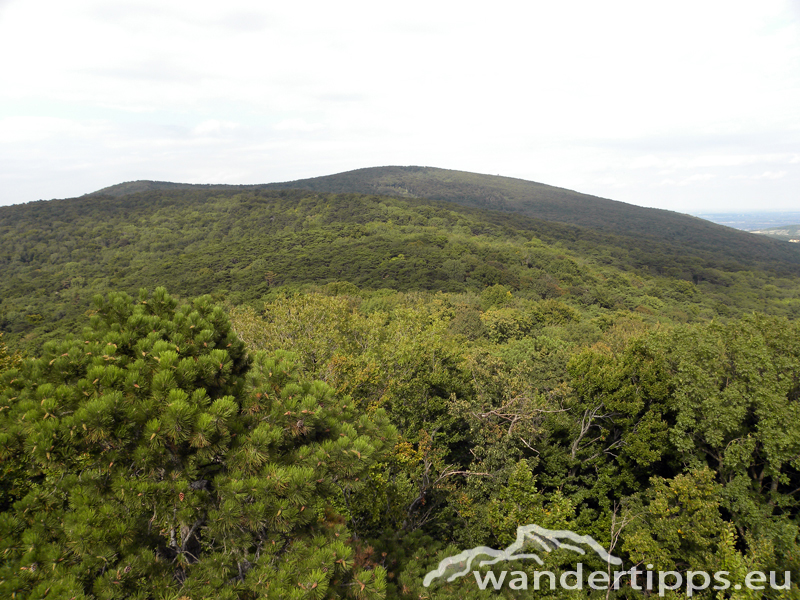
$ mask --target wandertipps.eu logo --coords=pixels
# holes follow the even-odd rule
[[[550,530],[534,524],[518,527],[515,542],[503,550],[480,546],[441,560],[437,568],[427,573],[423,581],[423,586],[428,587],[438,578],[451,582],[472,572],[480,590],[509,588],[513,590],[542,589],[582,590],[587,588],[595,590],[619,590],[622,586],[649,595],[656,592],[663,597],[667,591],[683,591],[688,598],[704,590],[791,590],[791,573],[753,571],[746,574],[742,581],[733,580],[729,571],[708,572],[703,570],[667,571],[653,571],[653,564],[635,565],[628,570],[620,569],[623,560],[610,554],[592,537],[565,530]],[[482,573],[476,569],[483,568],[507,561],[532,560],[540,566],[545,565],[540,554],[531,550],[548,553],[558,549],[576,552],[579,559],[591,550],[606,564],[606,571],[585,571],[582,562],[575,562],[575,568],[561,572],[560,577],[548,570],[532,571],[532,583],[527,572],[495,569]]]
[[[518,527],[515,542],[503,550],[498,550],[483,546],[473,548],[442,560],[436,569],[429,572],[422,582],[426,588],[437,578],[446,577],[446,581],[450,582],[469,573],[473,568],[489,566],[505,561],[531,559],[540,565],[545,565],[538,553],[521,552],[531,546],[549,553],[556,549],[572,550],[581,555],[585,555],[587,551],[576,543],[586,546],[592,550],[606,563],[617,566],[622,565],[622,560],[608,553],[598,542],[588,535],[579,535],[569,530],[551,530],[533,524]],[[487,578],[495,574],[490,570]],[[476,563],[475,558],[484,557]]]

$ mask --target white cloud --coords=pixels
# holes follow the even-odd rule
[[[213,137],[222,135],[227,132],[233,131],[239,127],[239,124],[234,122],[212,119],[203,122],[199,124],[192,129],[192,134],[196,136],[211,136]]]
[[[735,167],[765,162],[771,162],[780,157],[773,155],[755,155],[757,154],[745,155],[729,154],[727,155],[712,155],[695,157],[686,162],[687,166],[697,168],[720,167]]]
[[[784,178],[787,174],[787,171],[766,171],[759,174],[751,175],[735,175],[730,178],[735,179],[739,179],[760,180],[764,179],[771,180],[775,180]]]
[[[60,118],[44,116],[11,116],[0,119],[0,145],[15,144],[26,142],[44,142],[49,139],[67,136],[74,138],[90,138],[102,133],[106,128],[100,123],[82,123],[77,121]]]
[[[284,180],[379,164],[425,164],[522,177],[633,202],[680,206],[693,191],[693,204],[737,197],[763,203],[763,195],[731,182],[732,168],[748,176],[786,171],[781,179],[762,178],[764,183],[793,185],[800,135],[800,30],[790,0],[751,3],[679,0],[665,5],[625,0],[565,3],[496,3],[490,7],[445,1],[409,0],[403,8],[362,0],[263,3],[252,0],[204,1],[108,0],[17,0],[0,4],[0,54],[15,58],[0,64],[0,156],[10,156],[12,143],[35,144],[18,156],[36,177],[0,190],[0,204],[37,197],[42,185],[57,191],[59,174],[53,168],[67,146],[81,165],[96,164],[106,177],[135,178],[157,171],[163,179],[239,174],[244,182]],[[665,173],[681,187],[680,193],[653,194]],[[697,174],[713,174],[716,197],[710,196],[709,180],[690,178]],[[244,148],[258,153],[242,168]],[[116,163],[103,161],[110,151]]]
[[[660,181],[659,185],[666,186],[687,186],[695,183],[707,181],[715,179],[716,175],[709,173],[699,173],[677,179],[673,178],[667,178]]]
[[[274,129],[278,131],[284,131],[289,132],[293,131],[300,132],[310,132],[322,129],[324,126],[317,123],[308,123],[304,118],[292,118],[290,119],[285,119],[275,124]]]
[[[656,168],[664,168],[665,161],[657,156],[651,154],[651,155],[637,157],[630,163],[629,168],[633,169]]]

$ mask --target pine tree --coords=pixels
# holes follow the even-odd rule
[[[382,567],[357,568],[353,543],[342,515],[348,494],[364,485],[370,467],[390,448],[395,433],[382,412],[360,417],[347,397],[339,397],[324,383],[304,380],[289,353],[249,356],[230,328],[226,315],[205,296],[181,306],[160,287],[151,296],[142,291],[137,301],[119,292],[96,300],[96,312],[82,338],[47,345],[41,357],[28,360],[2,374],[0,425],[2,461],[24,471],[28,480],[10,490],[13,506],[0,516],[0,596],[23,598],[256,598],[381,598],[386,587]]]
[[[0,464],[0,514],[9,508],[14,498],[12,490],[18,488],[23,484],[24,476],[23,470],[19,464],[3,460]],[[21,361],[20,356],[16,353],[9,353],[6,345],[3,340],[3,334],[0,332],[0,392],[2,392],[2,374],[10,369],[18,367]],[[7,443],[7,438],[4,432],[0,429],[0,448]],[[0,406],[0,419],[2,419],[2,414],[6,407]]]

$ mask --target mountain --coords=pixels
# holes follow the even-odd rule
[[[145,180],[138,180],[113,185],[85,195],[83,197],[102,196],[106,196],[119,198],[139,193],[158,191],[174,191],[192,189],[198,189],[208,191],[225,191],[255,188],[264,186],[231,185],[221,184],[195,184],[179,183]]]
[[[80,326],[95,294],[116,290],[131,293],[162,285],[178,296],[210,294],[233,305],[257,302],[279,290],[297,290],[307,285],[356,290],[367,293],[386,291],[475,294],[497,284],[531,301],[555,300],[594,319],[606,311],[634,311],[642,318],[680,322],[733,317],[755,311],[788,316],[799,316],[800,247],[733,230],[672,212],[636,207],[519,180],[430,169],[386,167],[314,180],[313,186],[336,188],[335,193],[303,188],[304,183],[237,186],[175,184],[166,182],[130,182],[77,198],[37,202],[0,208],[0,330],[19,347],[34,348]],[[560,221],[529,217],[541,206],[560,212]],[[579,222],[592,210],[599,216],[593,226],[564,223],[570,218]],[[394,191],[394,196],[364,193],[367,180],[376,192]],[[502,210],[463,205],[467,203],[493,203]],[[396,186],[384,184],[391,173]],[[440,199],[412,197],[424,193]]]
[[[392,166],[361,169],[333,175],[266,185],[267,190],[296,188],[336,193],[344,191],[446,201],[478,208],[520,213],[538,219],[580,226],[605,232],[636,236],[679,245],[685,249],[714,253],[722,261],[730,259],[747,264],[764,261],[785,261],[796,265],[800,264],[800,249],[757,238],[750,234],[725,227],[691,216],[667,210],[642,207],[520,179],[427,167],[401,167]]]
[[[667,210],[641,207],[543,184],[514,178],[419,166],[388,166],[360,169],[337,174],[286,182],[244,186],[198,185],[147,181],[131,182],[107,188],[94,193],[118,197],[138,191],[155,190],[201,189],[212,191],[273,189],[304,189],[318,192],[363,194],[443,201],[480,209],[517,213],[545,221],[573,225],[601,232],[637,238],[641,241],[658,243],[665,256],[695,253],[705,255],[709,266],[730,269],[753,266],[784,272],[800,273],[800,247],[783,243],[712,223],[699,218]]]

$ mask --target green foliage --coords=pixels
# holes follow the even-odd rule
[[[649,473],[669,474],[672,486],[690,485],[683,472],[687,469],[700,488],[686,488],[698,498],[697,510],[718,510],[714,526],[727,545],[745,549],[752,568],[798,569],[798,506],[796,494],[800,480],[800,435],[796,420],[800,366],[797,344],[797,325],[784,320],[753,316],[725,326],[714,323],[703,326],[684,327],[644,337],[628,345],[621,355],[586,350],[570,364],[576,390],[585,399],[598,406],[621,430],[618,462],[626,465],[627,472],[639,474],[633,491],[647,489],[641,478]],[[679,521],[665,516],[657,527],[673,527],[667,533],[648,533],[661,542],[633,542],[655,557],[654,543],[672,560],[700,560],[677,545]],[[689,514],[684,531],[702,532],[697,518]],[[660,483],[647,492],[661,515],[666,509],[651,498]],[[704,548],[708,555],[725,552]],[[595,427],[601,433],[603,425],[600,419]]]
[[[300,286],[314,286],[328,294],[361,294],[360,290],[435,291],[484,294],[478,308],[508,308],[526,300],[551,300],[562,305],[542,305],[544,322],[562,323],[608,310],[638,311],[653,321],[696,321],[718,315],[733,318],[753,310],[783,315],[800,315],[800,300],[796,299],[798,258],[778,252],[784,246],[749,248],[754,243],[722,228],[709,232],[690,219],[702,243],[678,245],[630,230],[622,238],[603,229],[583,228],[441,202],[371,196],[217,186],[150,186],[148,191],[114,197],[91,195],[75,199],[0,208],[0,266],[6,275],[0,283],[0,328],[17,347],[38,351],[45,341],[78,331],[90,298],[114,290],[133,294],[141,287],[169,284],[174,293],[186,296],[210,293],[233,304],[254,303],[280,289],[294,291]],[[481,334],[473,317],[463,331],[470,338]],[[752,262],[747,256],[765,256],[774,250],[778,253]]]
[[[25,485],[25,474],[20,464],[10,460],[1,460],[0,467],[2,474],[0,478],[0,512],[7,510],[15,496],[14,489],[19,489]],[[4,375],[6,371],[18,368],[21,362],[20,356],[15,353],[10,355],[0,333],[0,393],[4,388],[3,381],[7,381]],[[8,444],[8,438],[5,431],[0,430],[0,444]],[[0,405],[0,415],[8,408]]]
[[[355,565],[356,552],[338,508],[370,479],[370,470],[393,445],[394,431],[381,410],[369,417],[357,413],[352,402],[321,382],[301,377],[289,353],[248,355],[230,327],[226,315],[205,296],[181,306],[161,288],[149,296],[142,292],[137,301],[121,293],[96,300],[97,311],[83,337],[47,345],[39,358],[27,360],[3,374],[2,460],[20,465],[29,479],[24,485],[11,480],[14,505],[0,516],[0,531],[4,560],[0,584],[4,597],[42,597],[48,588],[63,597],[158,598],[173,595],[221,598],[383,598],[386,574],[378,565]]]
[[[121,293],[98,299],[90,327],[81,338],[48,344],[40,356],[10,366],[1,379],[5,510],[0,517],[5,555],[3,591],[33,598],[48,587],[73,597],[299,597],[479,598],[482,594],[470,577],[424,589],[421,578],[444,557],[481,544],[501,549],[513,541],[517,526],[531,523],[588,534],[630,563],[677,570],[724,569],[740,580],[749,570],[798,570],[798,429],[796,423],[800,361],[797,325],[781,318],[753,316],[728,323],[656,326],[638,311],[604,312],[589,319],[564,300],[520,298],[498,286],[484,295],[367,292],[336,283],[313,293],[276,294],[256,308],[230,307],[231,321],[205,297],[181,305],[161,290],[135,301]],[[485,334],[468,339],[456,326],[466,313],[477,317]],[[547,567],[559,574],[569,569],[575,556],[557,552],[547,555]],[[528,324],[498,335],[503,322]],[[584,339],[579,327],[591,328],[594,341]],[[533,563],[514,566],[532,576]],[[502,597],[526,597],[506,588]]]
[[[9,353],[6,345],[3,339],[3,334],[0,332],[0,374],[12,368],[15,368],[19,366],[21,359],[18,353]]]
[[[556,210],[543,195],[539,208],[526,204],[535,190],[525,182],[491,180],[428,169],[388,169],[317,182],[345,186],[334,193],[135,183],[105,195],[0,209],[1,326],[13,347],[28,349],[33,357],[24,360],[0,347],[0,587],[3,597],[128,598],[485,598],[470,577],[424,589],[421,578],[444,557],[476,545],[508,546],[518,526],[531,523],[588,534],[631,564],[677,569],[724,569],[739,578],[752,569],[800,572],[800,427],[800,358],[795,250],[757,243],[668,214],[646,224],[645,213],[606,203],[607,214],[576,195],[561,198],[595,223],[590,229],[412,198],[428,194],[517,211]],[[160,289],[133,299],[125,293],[167,280],[182,297],[210,291],[226,312],[205,296],[182,302]],[[545,562],[561,574],[575,558],[553,551]],[[370,190],[404,197],[360,196],[351,192],[374,175]],[[91,326],[78,337],[67,336],[89,317]],[[114,289],[88,310],[87,297]],[[545,597],[586,597],[561,590]],[[506,588],[501,597],[530,597]]]
[[[645,495],[647,503],[644,507],[631,508],[631,522],[626,534],[623,549],[630,553],[631,560],[642,568],[652,563],[654,570],[667,571],[704,570],[710,572],[729,571],[733,577],[743,582],[747,570],[756,570],[766,565],[750,564],[736,550],[736,537],[733,524],[722,519],[720,509],[721,486],[714,481],[714,473],[707,468],[679,475],[670,480],[655,479]]]
[[[354,396],[365,409],[383,405],[402,433],[393,457],[380,465],[370,492],[351,495],[350,517],[393,558],[410,548],[384,532],[420,530],[462,547],[507,545],[517,526],[533,521],[589,534],[608,546],[624,528],[622,554],[633,560],[635,543],[681,570],[689,559],[699,564],[754,569],[796,568],[798,514],[792,492],[796,488],[797,430],[791,417],[798,395],[796,325],[777,318],[752,317],[731,323],[653,329],[638,313],[620,312],[577,323],[562,301],[513,299],[502,293],[502,303],[477,310],[482,298],[408,295],[381,296],[382,310],[370,297],[308,295],[280,298],[263,306],[262,317],[247,308],[233,311],[235,325],[250,340],[298,349],[312,372]],[[697,512],[686,512],[685,523],[709,519],[708,543],[691,554],[678,543],[683,521],[645,516],[663,487],[698,494]],[[481,318],[488,336],[469,343],[454,327],[468,310]],[[407,574],[420,567],[413,560],[388,577],[390,583],[414,589]],[[590,345],[574,340],[573,326],[592,325],[601,341]],[[528,328],[499,336],[501,316],[511,323],[530,323]],[[450,591],[437,588],[436,594],[471,594],[463,582]],[[543,324],[542,314],[571,316]],[[778,483],[768,475],[779,465]],[[746,409],[735,408],[746,398]]]

